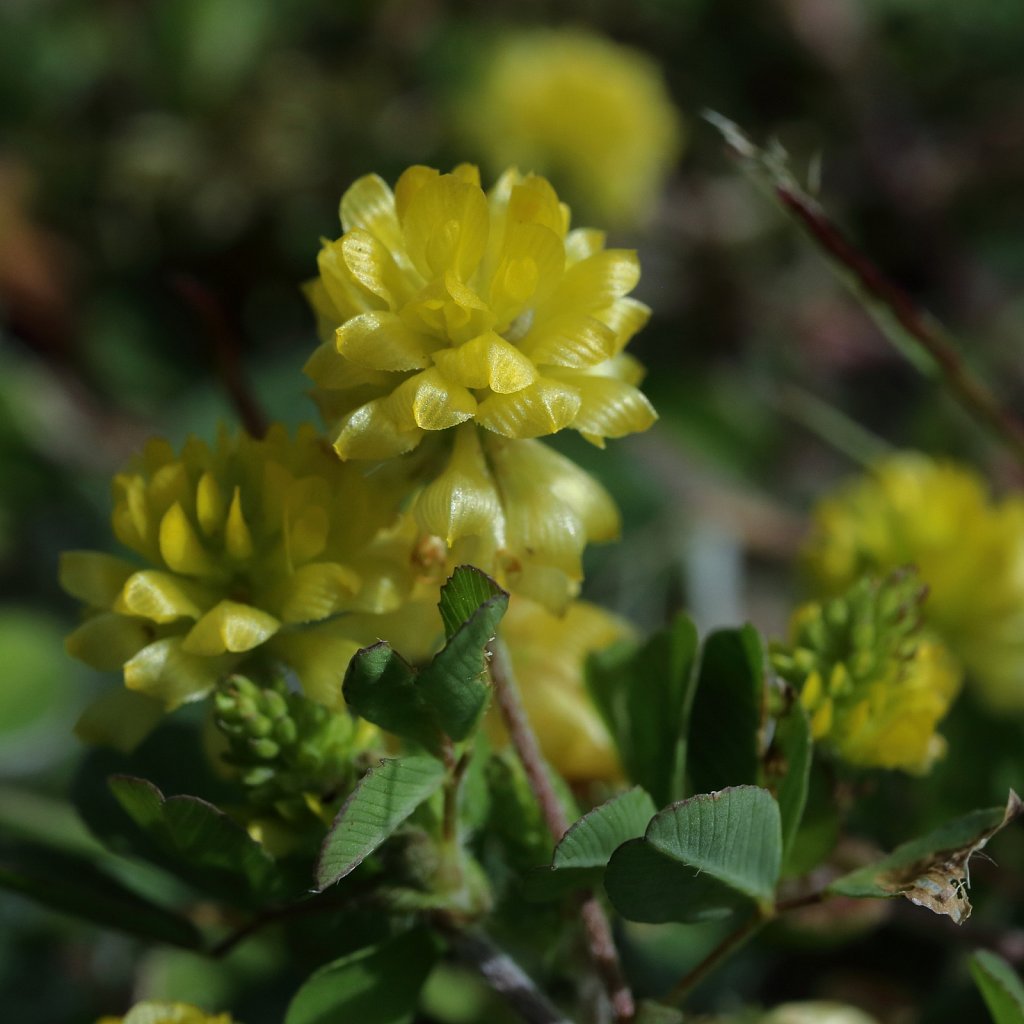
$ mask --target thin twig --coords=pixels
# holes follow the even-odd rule
[[[521,761],[550,833],[556,843],[563,837],[570,824],[554,789],[550,774],[522,702],[506,645],[499,635],[490,644],[490,672],[497,704],[512,743]],[[606,990],[616,1021],[623,1022],[631,1020],[636,1012],[634,998],[623,973],[607,916],[595,896],[589,893],[584,896],[580,910],[586,936],[588,952]]]
[[[753,915],[727,936],[695,967],[678,982],[664,999],[663,1002],[674,1005],[682,1002],[688,994],[730,956],[749,941],[768,920],[768,915],[758,912]]]
[[[715,113],[704,114],[722,133],[728,146],[754,180],[766,187],[783,208],[824,252],[834,270],[849,284],[890,340],[919,368],[926,366],[937,371],[955,398],[970,414],[1012,450],[1019,460],[1024,461],[1024,421],[1003,406],[986,384],[967,367],[953,339],[933,316],[922,310],[904,290],[890,280],[862,251],[856,248],[820,206],[796,181],[786,166],[785,155],[778,146],[763,151],[754,145],[735,124]]]
[[[214,293],[199,281],[186,275],[177,275],[173,280],[173,287],[196,313],[212,346],[220,379],[246,431],[254,438],[262,438],[268,430],[268,418],[250,386],[242,359],[242,347],[236,332],[230,323],[222,304]]]
[[[449,947],[458,961],[472,968],[529,1024],[570,1024],[567,1018],[553,1005],[515,961],[480,931],[464,931],[439,924],[439,928],[448,940]]]

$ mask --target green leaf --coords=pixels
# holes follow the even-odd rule
[[[503,599],[507,607],[508,595],[492,578],[473,566],[461,565],[456,568],[450,578],[441,589],[439,607],[447,638],[451,639],[466,622],[482,607],[498,599]]]
[[[975,811],[946,823],[927,835],[903,844],[879,861],[841,877],[829,885],[827,891],[833,894],[858,898],[886,898],[902,895],[915,904],[950,917],[958,924],[966,920],[972,911],[967,894],[969,883],[969,862],[972,856],[983,848],[989,839],[1024,811],[1024,804],[1011,789],[1006,807]]]
[[[529,895],[539,898],[550,898],[577,888],[589,888],[600,882],[611,855],[624,842],[641,836],[656,812],[655,804],[644,790],[636,787],[596,807],[573,824],[555,847],[550,867],[533,873],[527,880]]]
[[[785,714],[778,719],[766,766],[766,784],[774,791],[780,810],[783,840],[783,861],[787,860],[792,849],[807,805],[812,757],[812,743],[806,711],[795,699]]]
[[[980,990],[995,1024],[1024,1024],[1024,986],[1018,976],[1004,960],[990,951],[978,950],[970,957],[970,967],[971,973]]]
[[[716,631],[707,637],[702,650],[698,682],[692,710],[687,768],[692,789],[698,792],[710,792],[730,786],[756,784],[759,780],[759,733],[761,726],[764,695],[765,653],[760,635],[750,625],[739,628]]]
[[[475,729],[490,697],[490,686],[486,674],[486,647],[507,607],[509,595],[483,573],[469,566],[460,566],[442,589],[439,607],[448,639],[444,648],[418,673],[384,642],[359,651],[349,665],[343,687],[346,700],[358,714],[389,732],[417,741],[433,753],[440,754],[445,735],[458,743],[467,738]]]
[[[396,735],[415,740],[434,753],[440,752],[442,736],[423,694],[418,686],[415,671],[390,645],[383,641],[357,652],[349,664],[343,685],[343,694],[350,707],[363,718]]]
[[[693,922],[721,917],[752,903],[761,912],[770,911],[783,855],[779,806],[766,790],[749,785],[693,797],[664,809],[652,819],[643,838],[629,841],[614,852],[605,874],[605,887],[614,906],[626,919],[648,923]]]
[[[82,918],[100,926],[128,933],[147,940],[188,948],[197,948],[201,943],[201,935],[192,923],[172,910],[158,905],[128,888],[87,859],[37,844],[4,844],[0,848],[0,886],[28,897],[52,909]]]
[[[698,643],[696,627],[682,614],[667,628],[654,634],[643,644],[618,644],[590,657],[587,667],[588,686],[595,702],[614,739],[629,779],[647,790],[659,807],[683,796],[688,728],[695,681],[695,666]]]
[[[508,607],[509,595],[477,569],[462,565],[442,588],[439,606],[448,638],[447,644],[420,673],[418,683],[425,700],[432,710],[439,729],[456,742],[466,739],[476,727],[490,697],[490,687],[486,672],[486,646],[495,635],[500,621]]]
[[[342,805],[322,845],[316,872],[318,890],[322,890],[343,878],[379,847],[412,813],[422,803],[441,787],[446,775],[445,765],[433,758],[419,756],[382,761],[363,776],[353,792]]]
[[[109,781],[110,790],[129,816],[152,841],[161,856],[154,858],[190,882],[210,892],[246,903],[260,903],[267,897],[281,894],[287,881],[263,847],[251,838],[244,828],[212,804],[195,796],[174,796],[166,798],[156,786],[146,780],[127,776],[113,776]]]
[[[330,963],[316,971],[296,993],[286,1012],[285,1024],[336,1024],[349,1021],[361,1024],[399,1024],[411,1020],[416,1010],[422,986],[437,960],[440,952],[437,940],[424,930],[415,930],[379,946],[364,949]]]

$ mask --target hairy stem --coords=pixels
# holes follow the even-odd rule
[[[937,374],[964,409],[1013,451],[1019,460],[1024,463],[1024,421],[1000,404],[988,386],[967,367],[955,342],[936,319],[919,307],[907,293],[888,278],[862,251],[855,247],[819,205],[797,182],[787,168],[785,155],[777,146],[763,151],[754,145],[733,122],[709,111],[704,116],[721,131],[727,145],[749,175],[768,190],[781,207],[817,245],[838,275],[845,280],[886,335],[919,369]]]
[[[456,959],[477,972],[509,1005],[528,1024],[571,1024],[536,986],[532,980],[510,956],[499,948],[481,931],[466,931],[440,926]]]
[[[511,741],[522,763],[532,789],[539,803],[546,824],[556,844],[562,838],[570,824],[554,789],[549,771],[523,705],[507,648],[499,635],[490,644],[490,672],[496,701]],[[608,996],[616,1021],[623,1022],[631,1020],[635,1014],[635,1002],[622,970],[608,918],[594,894],[585,894],[580,911],[586,937],[588,952]]]

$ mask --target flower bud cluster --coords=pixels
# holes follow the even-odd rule
[[[944,741],[934,732],[960,687],[961,670],[944,646],[923,631],[921,608],[927,592],[913,571],[898,571],[883,579],[863,578],[843,594],[822,603],[811,602],[794,614],[788,645],[774,645],[771,661],[776,672],[798,689],[800,702],[809,715],[812,736],[849,763],[863,767],[897,768],[913,772],[925,771],[944,750]]]

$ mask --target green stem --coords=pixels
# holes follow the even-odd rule
[[[663,1001],[673,1005],[681,1003],[689,994],[696,987],[732,955],[745,945],[771,918],[772,913],[758,912],[728,935],[696,966],[677,983]]]

